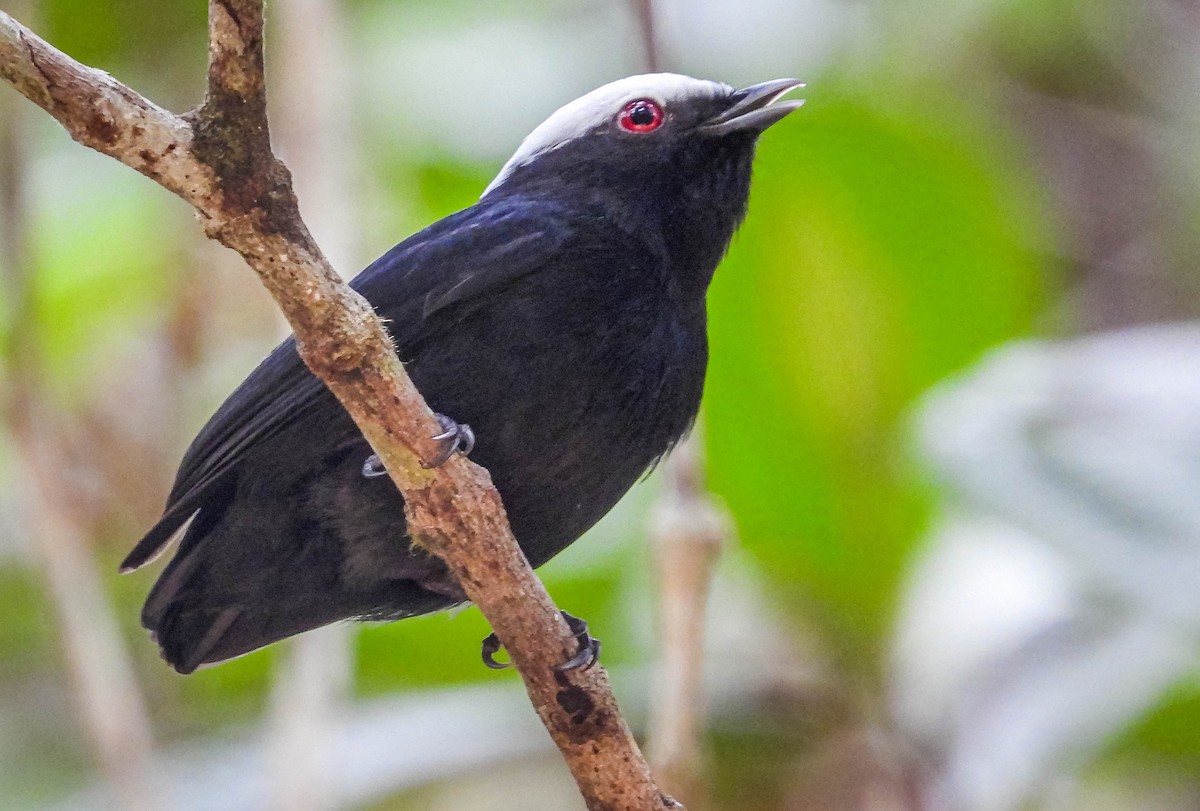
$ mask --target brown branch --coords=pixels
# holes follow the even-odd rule
[[[405,496],[409,532],[414,540],[444,559],[469,597],[479,606],[510,653],[536,709],[564,757],[590,809],[642,811],[680,806],[661,794],[617,706],[603,668],[560,675],[551,668],[576,652],[571,633],[515,542],[498,495],[485,471],[458,457],[432,472],[419,465],[423,452],[432,455],[437,422],[397,360],[385,330],[368,303],[343,284],[318,249],[301,220],[287,170],[270,152],[262,71],[262,0],[210,0],[210,61],[208,93],[202,107],[183,116],[172,115],[105,74],[71,60],[0,11],[0,76],[58,120],[77,141],[120,160],[182,197],[199,211],[208,235],[240,253],[260,277],[293,328],[301,356],[346,408]]]

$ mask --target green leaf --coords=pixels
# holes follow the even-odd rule
[[[1040,299],[1039,267],[1029,242],[1031,216],[1017,206],[1032,199],[1021,176],[998,154],[996,142],[947,114],[873,109],[849,98],[818,98],[764,136],[747,221],[715,281],[710,298],[711,366],[705,405],[712,484],[728,500],[746,546],[762,559],[783,601],[822,620],[850,655],[869,652],[885,632],[903,564],[925,523],[927,500],[907,458],[902,431],[904,409],[924,388],[975,358],[984,348],[1026,330]]]

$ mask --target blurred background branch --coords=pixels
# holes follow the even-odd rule
[[[699,422],[662,464],[661,488],[651,512],[649,539],[653,546],[657,603],[658,657],[647,725],[648,753],[655,775],[668,793],[686,799],[693,811],[702,811],[709,806],[709,784],[704,778],[706,772],[704,740],[708,704],[704,686],[708,599],[716,567],[730,532],[730,518],[705,488],[702,457],[703,427]],[[630,0],[641,35],[646,73],[666,69],[657,36],[655,0]]]
[[[708,792],[703,742],[708,703],[704,683],[708,600],[715,568],[730,534],[730,518],[705,489],[698,440],[688,439],[675,450],[665,466],[662,490],[652,516],[651,541],[655,547],[659,601],[660,656],[648,724],[649,756],[656,775],[668,791],[688,798],[693,809],[706,809]]]
[[[22,512],[19,523],[27,537],[28,551],[41,571],[61,646],[60,655],[70,677],[81,726],[96,762],[125,808],[146,811],[162,807],[161,787],[154,783],[152,741],[144,703],[90,546],[94,519],[87,515],[87,498],[81,498],[76,485],[91,465],[87,444],[64,445],[63,415],[46,392],[43,379],[43,351],[37,315],[37,278],[30,244],[27,133],[29,126],[23,106],[8,94],[0,100],[0,240],[0,279],[10,306],[4,368],[3,413],[14,456],[24,473],[15,490]],[[32,12],[28,4],[21,11]]]
[[[272,7],[276,39],[268,39],[268,71],[273,92],[271,108],[279,154],[291,171],[304,220],[334,268],[343,273],[367,264],[357,246],[358,201],[351,188],[355,175],[355,148],[337,135],[355,120],[344,89],[351,80],[346,64],[347,34],[343,7],[335,0],[290,0]],[[343,622],[288,640],[272,687],[269,725],[271,729],[272,805],[278,811],[322,811],[338,807],[332,750],[348,710],[353,672],[353,625]]]

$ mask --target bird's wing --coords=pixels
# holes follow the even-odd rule
[[[566,209],[555,203],[518,197],[504,197],[494,201],[489,199],[440,221],[384,254],[352,281],[351,286],[364,295],[389,321],[388,328],[400,349],[425,335],[425,319],[437,312],[471,300],[483,300],[490,293],[559,258],[574,230]]]
[[[394,247],[350,282],[388,319],[388,328],[400,352],[426,335],[425,322],[433,314],[483,298],[519,278],[551,263],[571,235],[569,219],[561,206],[517,197],[486,201],[444,219]],[[163,515],[121,564],[122,572],[138,568],[158,554],[181,526],[203,506],[222,499],[238,463],[258,444],[284,430],[312,408],[328,407],[335,402],[322,383],[306,369],[291,337],[275,349],[214,414],[185,453]],[[437,322],[452,327],[454,319],[439,318]]]

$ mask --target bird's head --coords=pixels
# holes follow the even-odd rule
[[[803,85],[794,79],[778,79],[738,90],[725,84],[665,73],[634,76],[607,84],[563,106],[531,132],[484,192],[484,197],[513,193],[567,199],[602,210],[628,227],[661,233],[667,248],[676,260],[712,271],[745,212],[755,145],[759,134],[804,103],[800,100],[780,100],[787,92]]]

